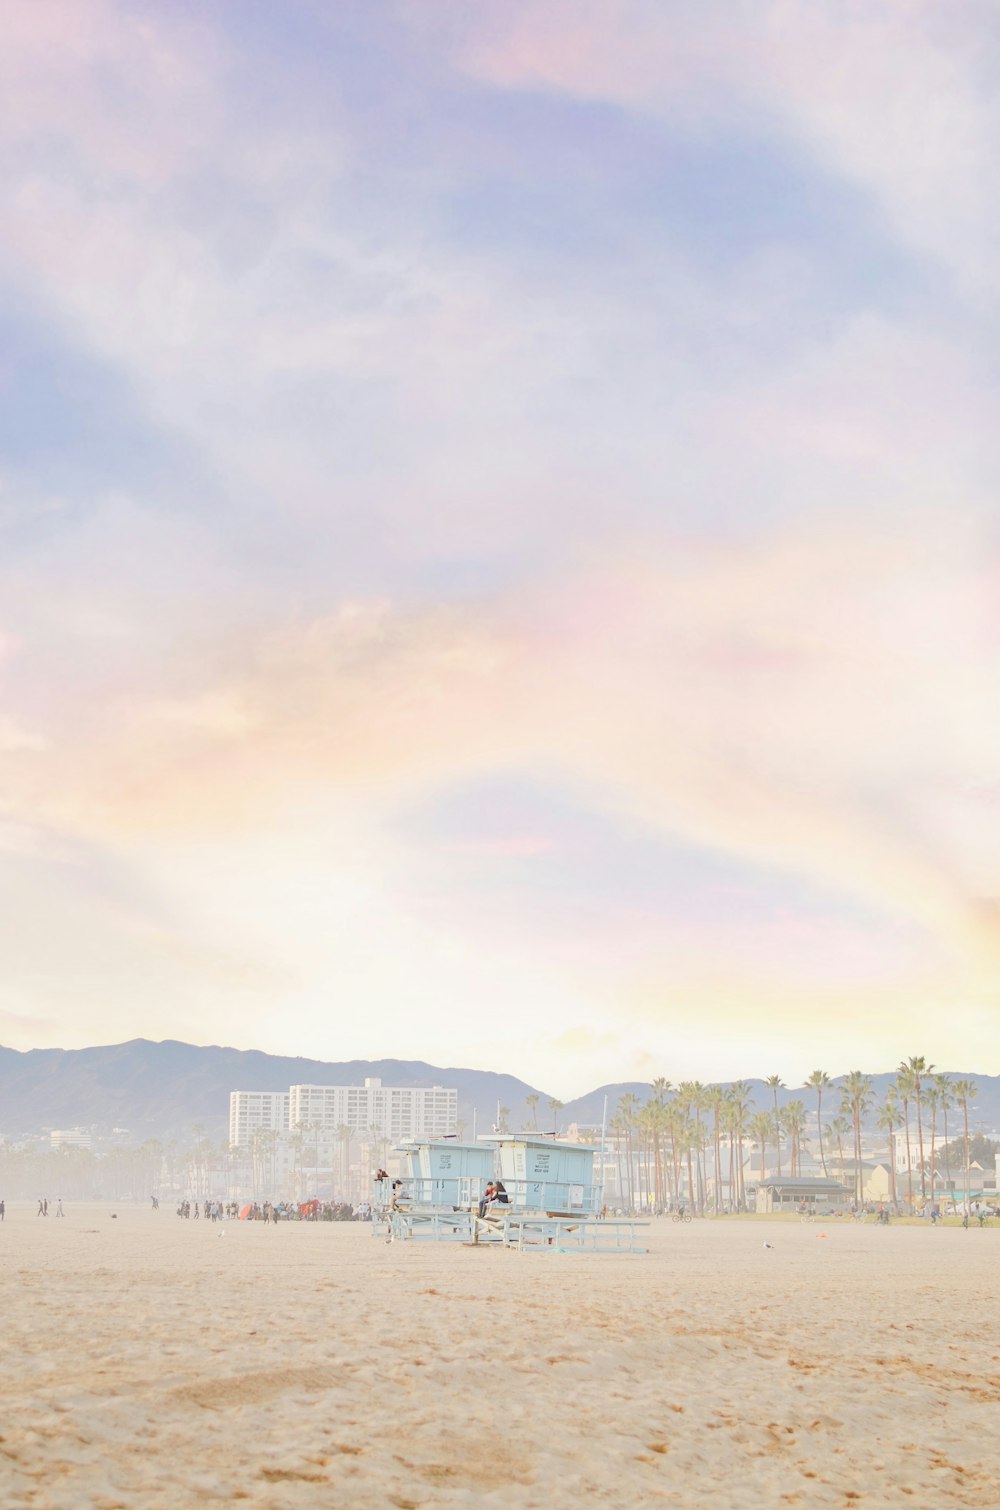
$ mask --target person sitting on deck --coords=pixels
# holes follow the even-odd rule
[[[480,1217],[487,1215],[491,1208],[499,1204],[509,1204],[509,1196],[502,1182],[498,1180],[488,1183],[480,1202],[479,1213]]]

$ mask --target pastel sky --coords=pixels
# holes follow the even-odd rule
[[[18,1049],[169,1037],[331,1058],[392,1056],[510,1071],[565,1099],[608,1080],[885,1070],[915,1052],[949,1068],[1000,1072],[1000,513],[998,509],[1000,24],[988,0],[873,5],[857,0],[170,0],[7,0],[0,81],[0,1041]]]

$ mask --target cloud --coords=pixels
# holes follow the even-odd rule
[[[254,641],[163,667],[179,691],[168,700],[130,697],[94,725],[93,744],[51,756],[60,791],[77,789],[124,827],[226,823],[270,812],[292,782],[318,791],[374,792],[376,805],[490,770],[545,768],[607,806],[674,833],[821,878],[860,895],[889,898],[920,915],[959,908],[965,888],[961,847],[933,843],[918,813],[941,792],[961,792],[992,763],[992,734],[984,711],[996,693],[993,642],[986,618],[993,570],[934,516],[908,536],[837,526],[783,534],[757,548],[679,544],[603,561],[484,608],[405,610],[384,602],[345,604],[332,616],[262,632]],[[45,807],[44,778],[30,798]]]
[[[281,1038],[292,1019],[367,1052],[366,1033],[420,1056],[422,1032],[489,1056],[535,1043],[543,1013],[578,1064],[603,1068],[611,1019],[621,1073],[687,1034],[688,1067],[710,1054],[712,1012],[741,1045],[741,1014],[756,1015],[769,1050],[803,1014],[863,1031],[865,1013],[941,1010],[974,1024],[995,967],[997,867],[989,840],[998,633],[992,354],[995,207],[985,188],[997,118],[981,11],[912,5],[893,13],[776,2],[754,8],[541,2],[530,8],[404,3],[376,22],[364,8],[252,21],[90,1],[10,9],[0,81],[0,161],[6,204],[0,275],[16,307],[1,377],[15,403],[3,442],[0,811],[19,991],[36,990],[56,1021],[125,1020],[138,989],[167,1037],[173,1008]],[[50,928],[67,941],[67,969],[47,971]],[[551,1042],[538,1059],[569,1076]],[[485,1023],[463,1038],[470,1001]]]
[[[598,5],[548,0],[527,10],[413,4],[405,9],[413,25],[431,30],[473,76],[506,89],[545,88],[668,118],[687,131],[715,131],[763,114],[839,173],[864,186],[878,200],[899,236],[952,271],[967,295],[996,294],[996,205],[986,186],[1000,119],[982,51],[995,62],[996,43],[975,0],[942,11],[930,3],[876,10],[782,0],[751,8],[674,6],[668,14],[639,0]]]
[[[24,728],[11,719],[0,719],[0,753],[11,753],[44,749],[46,745],[45,738]]]

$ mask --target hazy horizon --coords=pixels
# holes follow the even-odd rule
[[[408,1060],[392,1056],[355,1056],[351,1059],[331,1058],[324,1060],[314,1055],[263,1050],[257,1047],[217,1043],[195,1043],[174,1039],[153,1040],[140,1037],[118,1043],[82,1045],[73,1049],[58,1045],[11,1050],[11,1046],[0,1043],[0,1048],[22,1053],[53,1051],[61,1053],[95,1051],[124,1047],[133,1042],[151,1043],[155,1046],[173,1042],[187,1048],[214,1049],[244,1053],[265,1053],[279,1058],[302,1059],[314,1062],[376,1064],[396,1058],[401,1063],[421,1063],[443,1072],[484,1073],[521,1080],[530,1089],[556,1093],[563,1105],[602,1091],[613,1085],[646,1085],[653,1091],[653,1082],[632,1077],[592,1082],[585,1085],[560,1087],[531,1081],[513,1064],[437,1063],[421,1055],[413,1056]],[[826,1090],[836,1089],[836,1082],[858,1069],[875,1079],[885,1076],[895,1076],[900,1069],[902,1060],[881,1069],[864,1064],[838,1070],[829,1065],[815,1066],[802,1076],[783,1080],[778,1092],[815,1091],[804,1083],[815,1069],[826,1070],[832,1083]],[[944,1075],[954,1082],[959,1079],[999,1078],[987,1070],[957,1069],[926,1062],[924,1072],[928,1077],[928,1084],[937,1075]],[[764,1084],[773,1074],[781,1074],[780,1070],[769,1069],[758,1071],[745,1071],[738,1075],[712,1078],[702,1083],[708,1086],[740,1080]],[[670,1085],[669,1095],[677,1091],[679,1082],[664,1074]],[[772,1090],[767,1088],[767,1103],[769,1107]],[[250,1085],[233,1088],[254,1089]]]
[[[975,0],[860,10],[825,1],[745,7],[627,0],[497,7],[478,0],[153,6],[141,0],[15,0],[6,8],[0,122],[5,212],[0,428],[0,1040],[18,1049],[175,1037],[324,1059],[388,1057],[510,1070],[568,1100],[574,1086],[666,1077],[715,1081],[924,1057],[998,1067],[1000,584],[996,438],[997,28]]]

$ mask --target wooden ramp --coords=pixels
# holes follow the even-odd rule
[[[481,1218],[473,1214],[472,1244],[477,1245],[494,1243],[521,1251],[537,1249],[560,1252],[611,1252],[642,1253],[647,1250],[636,1241],[636,1229],[649,1224],[632,1221],[601,1221],[586,1217],[570,1217],[507,1211],[491,1211]]]
[[[645,1253],[646,1249],[637,1239],[637,1230],[650,1224],[633,1220],[600,1220],[590,1217],[529,1213],[508,1208],[493,1208],[480,1218],[475,1208],[466,1210],[440,1209],[415,1206],[373,1216],[372,1225],[373,1236],[384,1235],[386,1242],[404,1241],[460,1242],[472,1246],[494,1246],[521,1251]]]
[[[411,1208],[395,1210],[384,1222],[382,1230],[386,1232],[387,1241],[457,1241],[467,1243],[473,1238],[472,1226],[473,1212],[466,1210]]]

